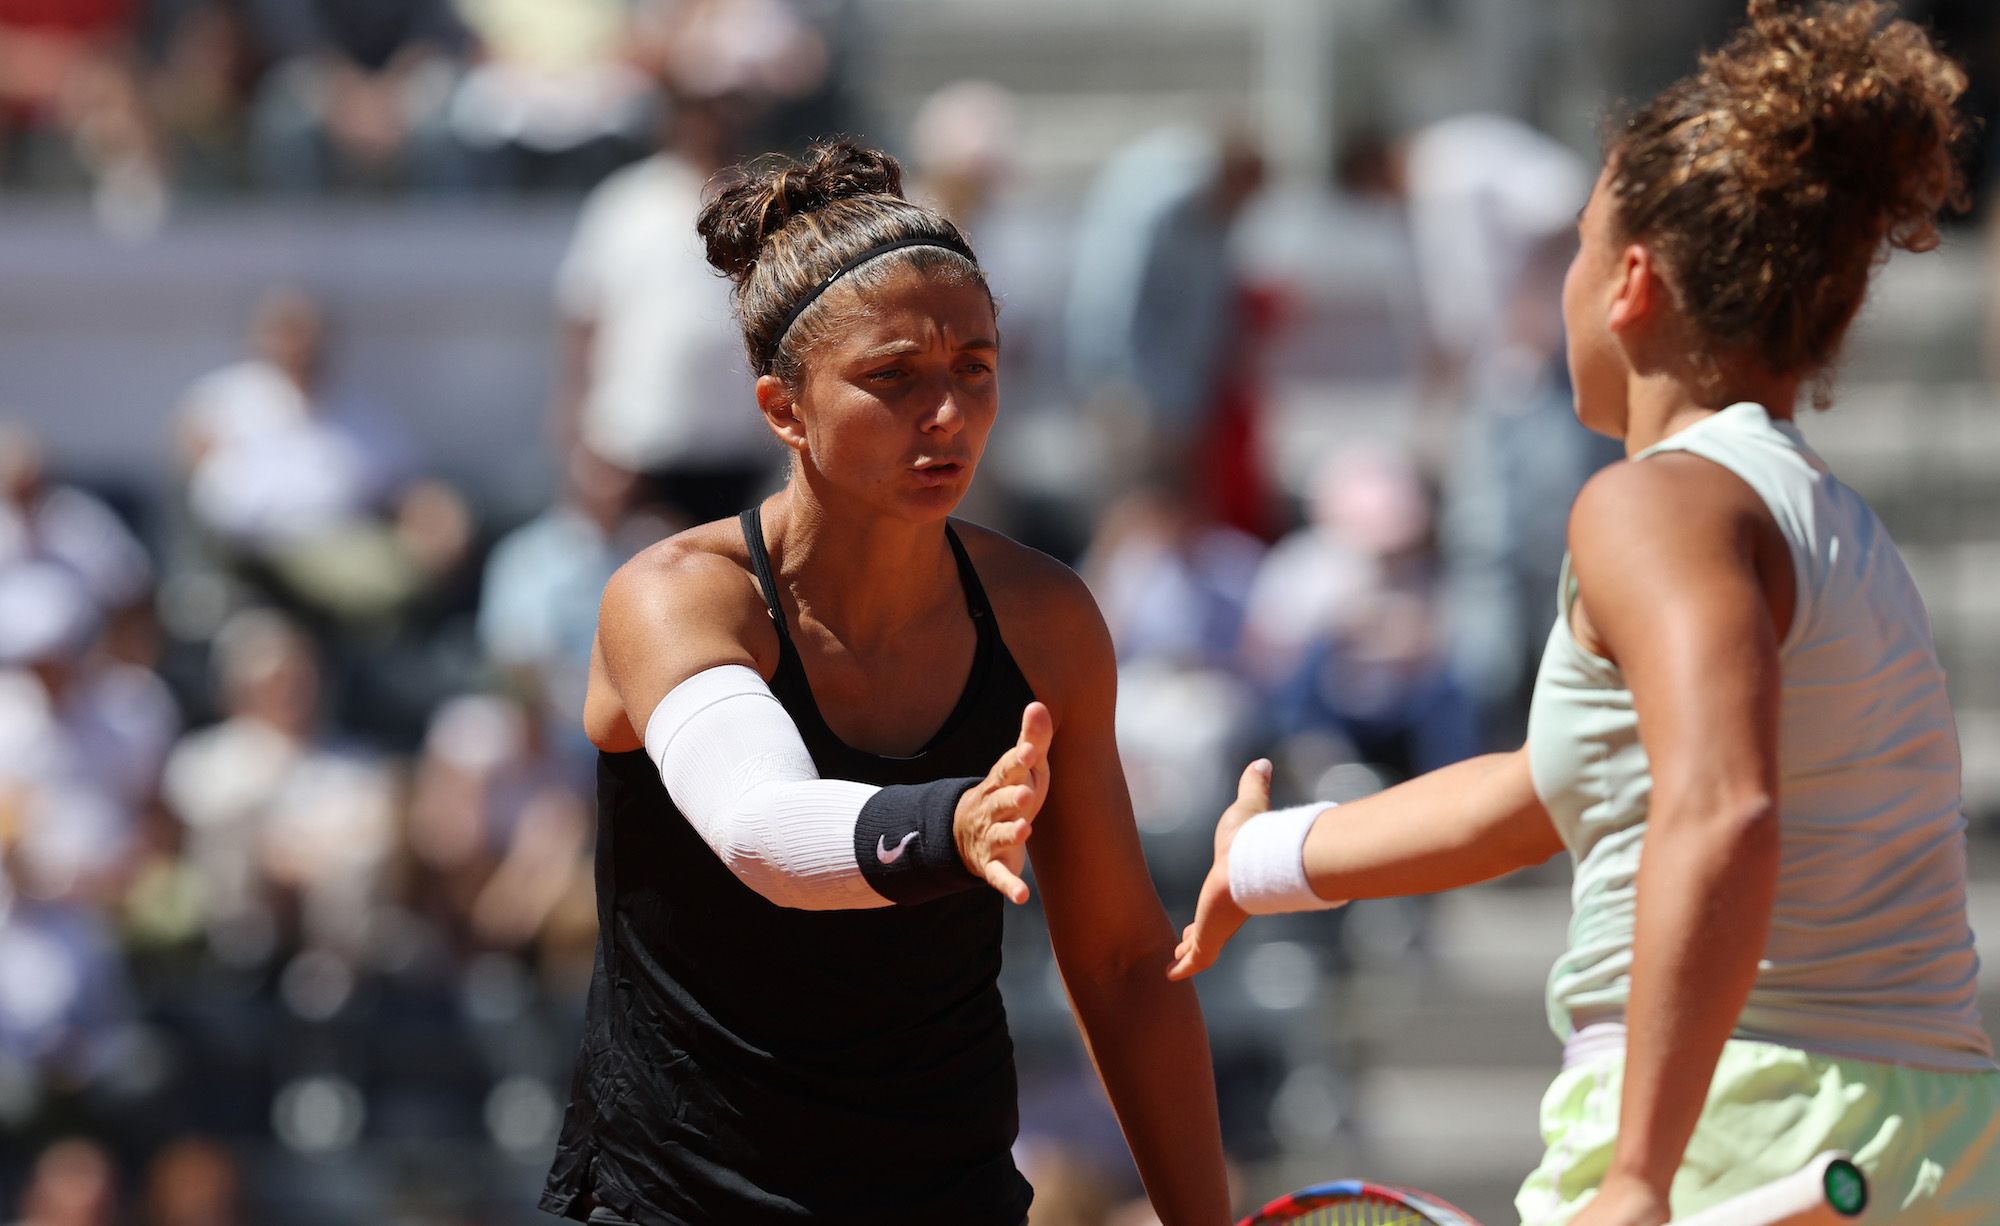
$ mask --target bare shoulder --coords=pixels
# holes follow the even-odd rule
[[[599,638],[616,672],[620,657],[640,653],[659,660],[674,672],[692,672],[722,661],[702,662],[703,657],[729,652],[731,644],[747,650],[767,677],[775,668],[776,640],[746,547],[734,521],[721,521],[690,529],[651,545],[626,562],[607,584],[600,609]]]
[[[1115,660],[1109,633],[1095,599],[1081,577],[1057,559],[989,529],[954,521],[955,528],[979,574],[1008,647],[1037,695],[1050,705],[1059,721],[1064,708],[1086,697],[1085,690],[1115,683]]]
[[[1623,638],[1667,618],[1682,626],[1725,624],[1752,601],[1763,604],[1780,635],[1790,624],[1796,602],[1790,550],[1768,505],[1744,479],[1714,461],[1687,452],[1667,452],[1639,461],[1626,460],[1607,467],[1589,480],[1574,503],[1569,523],[1569,542],[1585,613],[1584,631],[1601,637],[1615,659]]]
[[[1746,481],[1716,462],[1688,452],[1664,452],[1643,460],[1622,460],[1600,470],[1585,483],[1570,511],[1570,547],[1580,558],[1594,554],[1625,554],[1636,548],[1667,546],[1679,542],[1735,543],[1745,529],[1756,534],[1776,534],[1778,528],[1764,502]]]

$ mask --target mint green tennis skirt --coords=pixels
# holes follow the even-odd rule
[[[2000,1222],[2000,1072],[1952,1073],[1823,1056],[1769,1043],[1731,1039],[1720,1057],[1704,1108],[1671,1189],[1672,1208],[1678,1219],[1795,1172],[1823,1150],[1851,1151],[1870,1181],[1870,1206],[1860,1221],[1866,1226],[1986,1226]],[[1589,1201],[1609,1168],[1616,1141],[1624,1059],[1616,1050],[1566,1067],[1545,1094],[1539,1113],[1546,1155],[1516,1195],[1523,1226],[1562,1226]]]

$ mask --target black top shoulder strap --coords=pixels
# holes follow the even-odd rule
[[[971,617],[980,624],[982,640],[991,621],[989,602],[975,568],[954,528],[947,522],[946,529],[947,539],[954,555],[959,576]]]
[[[760,507],[752,507],[741,512],[739,518],[750,559],[771,616],[782,644],[789,646],[789,635],[762,529]],[[965,565],[961,554],[961,568]]]

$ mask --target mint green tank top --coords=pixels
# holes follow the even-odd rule
[[[1978,960],[1965,911],[1965,855],[1958,741],[1924,607],[1903,560],[1870,508],[1832,475],[1790,421],[1774,420],[1756,403],[1740,403],[1712,414],[1633,458],[1680,450],[1707,458],[1742,478],[1767,504],[1790,548],[1797,578],[1797,610],[1780,644],[1782,686],[1779,742],[1782,869],[1765,952],[1735,1034],[1833,1055],[1951,1071],[1991,1070],[1994,1057],[1976,1007]],[[1533,690],[1527,745],[1535,789],[1574,859],[1573,913],[1567,950],[1550,974],[1547,1001],[1552,1028],[1566,1042],[1581,1025],[1622,1019],[1629,984],[1637,877],[1652,781],[1632,697],[1617,666],[1580,646],[1568,619],[1577,589],[1565,560],[1559,609]]]

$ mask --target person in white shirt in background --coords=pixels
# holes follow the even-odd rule
[[[1504,741],[1520,731],[1540,629],[1554,617],[1553,593],[1569,506],[1589,475],[1618,457],[1617,447],[1578,426],[1563,363],[1558,286],[1575,244],[1574,223],[1590,192],[1594,173],[1573,150],[1517,118],[1473,112],[1430,124],[1390,144],[1370,135],[1356,140],[1342,159],[1341,178],[1348,190],[1389,200],[1404,210],[1425,346],[1417,445],[1425,463],[1444,475],[1438,540],[1444,563],[1444,620],[1455,680],[1478,701],[1488,740]]]
[[[41,440],[26,423],[0,420],[0,569],[26,561],[54,562],[66,568],[82,583],[105,623],[103,648],[113,658],[150,668],[158,661],[158,629],[152,606],[155,572],[145,547],[121,518],[103,499],[79,486],[59,481],[50,472]]]
[[[448,113],[450,130],[471,154],[472,180],[481,187],[520,190],[559,190],[585,187],[642,150],[657,100],[655,85],[630,56],[632,5],[626,0],[457,0],[455,12],[471,33],[477,53],[451,96]]]
[[[235,614],[215,637],[214,659],[225,720],[182,737],[167,760],[162,789],[168,808],[186,829],[186,863],[200,879],[211,951],[226,965],[259,967],[277,950],[285,898],[296,897],[302,943],[350,959],[362,951],[381,878],[398,846],[399,786],[386,763],[328,743],[321,713],[319,671],[313,644],[294,623],[276,612],[254,608]]]
[[[581,443],[602,460],[643,477],[647,495],[689,524],[721,518],[749,506],[775,480],[777,459],[757,415],[726,283],[707,263],[695,227],[711,175],[734,156],[737,134],[772,99],[809,93],[825,72],[825,51],[815,32],[778,0],[654,4],[637,15],[635,55],[661,73],[669,98],[658,151],[606,178],[587,198],[555,284],[564,359],[553,411],[558,446]]]
[[[149,670],[109,658],[97,649],[104,616],[83,581],[61,563],[33,559],[0,565],[0,810],[0,873],[12,873],[15,887],[36,898],[103,898],[115,892],[129,864],[144,809],[154,800],[165,753],[180,730],[180,712],[163,682]]]
[[[1450,382],[1465,378],[1483,358],[1515,341],[1507,331],[1517,288],[1530,267],[1553,251],[1559,269],[1573,247],[1575,217],[1589,195],[1593,178],[1589,167],[1568,147],[1518,119],[1490,113],[1468,113],[1425,126],[1392,143],[1372,134],[1358,138],[1342,157],[1341,178],[1348,191],[1390,199],[1405,209],[1417,292],[1435,374]]]
[[[319,304],[298,289],[278,286],[261,297],[251,323],[255,356],[212,372],[191,384],[175,414],[176,438],[194,547],[187,551],[269,587],[273,595],[339,619],[372,620],[395,616],[448,576],[466,556],[472,530],[471,513],[456,490],[442,480],[420,477],[415,446],[392,420],[327,387],[327,321]]]

